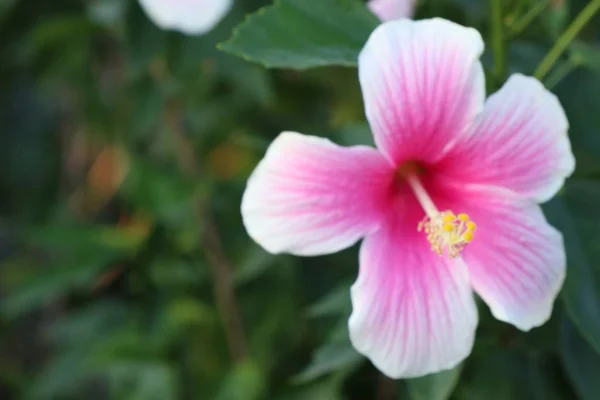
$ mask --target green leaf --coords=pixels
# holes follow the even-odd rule
[[[275,256],[267,252],[257,245],[252,245],[244,256],[235,272],[235,280],[237,284],[245,284],[259,277],[267,271],[271,266],[275,265],[277,261],[281,260],[283,256]]]
[[[86,367],[86,362],[87,352],[70,350],[59,353],[52,358],[37,375],[35,382],[26,389],[28,395],[24,398],[37,400],[67,398],[77,398],[78,390],[80,389],[81,381],[89,377],[89,373]]]
[[[46,227],[34,229],[30,232],[30,241],[36,245],[40,246],[48,251],[61,253],[78,254],[86,254],[92,252],[136,252],[148,237],[150,231],[144,228],[136,229],[128,229],[120,227],[106,226],[99,225],[93,226],[76,226],[65,224],[63,225],[54,225]]]
[[[358,353],[352,345],[347,334],[343,338],[339,338],[326,344],[317,350],[311,363],[306,369],[294,378],[295,383],[302,383],[311,381],[331,373],[341,371],[351,371],[358,367],[363,360],[363,356]]]
[[[214,400],[256,400],[265,398],[266,384],[266,377],[257,364],[251,361],[246,361],[236,366],[222,384],[222,388]]]
[[[178,394],[179,389],[177,379],[176,370],[170,366],[162,362],[156,362],[148,360],[117,360],[106,365],[105,372],[108,376],[112,394],[111,398],[125,398],[133,400],[155,400],[174,399],[179,397]]]
[[[600,96],[596,95],[600,92],[600,75],[589,68],[578,68],[572,72],[557,85],[555,90],[565,111],[570,124],[569,134],[574,152],[577,160],[577,169],[576,174],[597,174],[600,170],[600,165],[598,161],[600,157],[600,115],[597,111],[600,107]]]
[[[0,3],[0,23],[1,23],[10,16],[11,11],[14,9],[18,2],[18,0],[1,0]]]
[[[126,20],[126,49],[132,74],[138,74],[149,69],[151,64],[158,59],[164,56],[167,40],[167,33],[159,28],[147,18],[145,13],[142,11],[138,2],[131,2],[130,6],[127,10],[125,18]]]
[[[408,389],[412,399],[415,400],[445,400],[449,398],[457,384],[464,364],[460,364],[455,368],[437,373],[414,379],[407,380]]]
[[[341,128],[337,136],[337,142],[341,145],[347,146],[364,145],[368,146],[375,147],[374,137],[371,131],[370,126],[366,123],[352,123],[354,124],[349,124]]]
[[[600,398],[600,381],[597,374],[600,370],[600,356],[579,333],[572,322],[568,318],[564,318],[561,340],[561,356],[567,374],[581,400],[595,400]]]
[[[549,31],[554,38],[559,37],[561,33],[565,31],[567,24],[569,21],[569,2],[565,1],[551,1],[549,6],[547,12],[543,14],[546,26],[547,26]]]
[[[234,54],[247,60],[263,64],[268,67],[303,69],[329,65],[352,66],[357,65],[358,55],[370,34],[379,23],[378,19],[368,11],[365,5],[355,0],[276,0],[274,4],[266,7],[251,15],[235,29],[232,37],[227,41],[218,45],[220,49]]]
[[[288,391],[283,395],[277,397],[276,400],[341,400],[344,398],[341,394],[341,388],[343,383],[341,374],[335,375],[335,374],[329,378],[311,383]]]
[[[123,0],[102,0],[104,1],[99,1],[87,3],[86,8],[87,14],[90,19],[91,20],[106,27],[116,26],[121,23],[122,23],[126,12],[126,2]]]
[[[175,170],[170,171],[166,168],[161,168],[141,158],[135,158],[132,162],[132,167],[122,188],[125,198],[130,201],[145,213],[163,223],[169,226],[176,226],[182,235],[184,228],[197,229],[199,225],[194,217],[196,204],[202,188],[201,183],[197,183],[183,177]],[[197,237],[193,237],[194,244],[199,241]],[[199,235],[198,231],[190,233]]]
[[[48,335],[53,344],[62,344],[67,347],[83,347],[85,352],[89,352],[89,345],[94,343],[107,336],[109,332],[122,325],[128,321],[129,313],[129,309],[124,303],[108,300],[106,301],[99,301],[89,306],[58,318],[53,325],[49,328]]]
[[[334,289],[315,303],[310,306],[308,310],[308,315],[314,318],[318,317],[331,316],[347,315],[351,312],[350,291],[351,283],[345,283]]]
[[[574,221],[581,240],[582,246],[585,250],[590,261],[596,260],[600,260],[600,219],[600,210],[597,205],[597,199],[600,198],[600,182],[586,179],[568,182],[565,192],[565,198]],[[591,267],[597,279],[600,279],[600,263],[592,263]]]
[[[582,334],[596,350],[600,352],[600,291],[596,278],[584,249],[581,244],[581,240],[571,215],[562,197],[557,197],[544,205],[544,211],[550,223],[563,233],[567,257],[567,273],[561,296],[568,312]]]
[[[103,256],[99,254],[91,254],[89,259],[79,259],[67,263],[46,265],[44,269],[13,289],[9,295],[2,303],[0,310],[3,314],[9,317],[14,317],[47,303],[77,288],[88,288],[93,283],[97,276],[115,257],[110,253]]]
[[[515,347],[499,345],[495,343],[482,344],[481,341],[476,343],[474,351],[466,364],[465,369],[455,394],[456,399],[465,400],[479,400],[483,399],[504,400],[555,400],[571,398],[563,394],[562,385],[558,384],[560,378],[555,373],[552,358],[540,353],[536,353],[528,349],[519,349]]]
[[[571,44],[570,49],[570,54],[573,61],[584,66],[589,68],[597,73],[600,73],[600,50],[597,46],[593,46],[581,41],[576,41]]]

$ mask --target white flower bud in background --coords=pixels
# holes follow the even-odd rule
[[[178,31],[188,35],[202,35],[213,29],[225,16],[232,6],[233,0],[140,0],[140,4],[152,21],[162,29]]]

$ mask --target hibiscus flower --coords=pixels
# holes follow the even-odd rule
[[[250,236],[269,252],[311,256],[334,253],[364,239],[360,247],[358,279],[351,288],[352,312],[348,325],[353,346],[389,377],[415,377],[454,367],[471,352],[478,320],[474,291],[486,302],[495,317],[526,331],[546,322],[565,276],[565,254],[562,235],[547,222],[538,204],[553,197],[576,167],[567,134],[568,122],[558,100],[535,79],[515,73],[499,91],[485,100],[484,72],[479,59],[485,45],[478,31],[441,19],[420,21],[400,20],[384,23],[373,32],[359,57],[359,74],[367,116],[377,148],[362,146],[343,148],[325,139],[285,131],[274,141],[248,181],[241,208],[244,224]]]

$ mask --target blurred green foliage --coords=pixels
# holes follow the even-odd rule
[[[493,319],[485,306],[480,307],[481,321],[472,357],[455,370],[413,380],[393,382],[382,377],[350,344],[346,323],[350,310],[349,287],[358,272],[356,247],[334,255],[306,259],[269,255],[249,239],[242,226],[239,208],[245,181],[272,139],[283,129],[327,136],[342,144],[373,143],[365,121],[356,70],[350,65],[376,21],[357,0],[320,0],[317,12],[307,13],[303,0],[280,0],[268,11],[248,18],[232,37],[233,29],[249,14],[271,3],[266,0],[238,0],[226,19],[207,35],[194,38],[160,30],[149,21],[135,0],[1,0],[0,5],[0,258],[0,399],[155,399],[280,400],[393,399],[431,400],[600,399],[600,108],[600,16],[589,22],[544,82],[558,95],[568,115],[578,168],[559,196],[544,206],[548,219],[564,233],[568,256],[568,277],[550,322],[526,334]],[[506,0],[504,21],[509,43],[508,71],[530,74],[586,4],[588,0]],[[441,16],[480,30],[489,44],[489,2],[485,0],[422,0],[416,18]],[[268,65],[290,69],[271,70],[237,58],[231,52]],[[494,57],[488,45],[483,61],[488,72],[494,69]],[[294,30],[312,29],[291,47]],[[503,84],[490,74],[490,91]]]

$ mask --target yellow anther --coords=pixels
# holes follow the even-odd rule
[[[468,231],[463,234],[464,241],[467,243],[469,243],[474,239],[474,235],[473,231]]]
[[[447,223],[451,223],[455,221],[456,217],[452,214],[448,214],[444,216],[444,222]]]
[[[474,233],[477,227],[473,221],[470,221],[467,214],[461,213],[456,218],[451,211],[445,211],[433,217],[427,217],[418,225],[418,230],[425,233],[433,251],[441,255],[447,254],[451,258],[458,257],[463,249],[474,239],[475,235]]]

